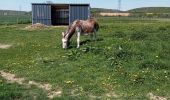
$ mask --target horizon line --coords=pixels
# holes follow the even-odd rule
[[[140,8],[170,8],[169,6],[147,6],[145,7],[139,7],[126,10],[119,10],[121,11],[127,11]],[[14,11],[18,11],[31,12],[32,10],[33,9],[29,10],[23,10],[9,9],[0,9],[1,10],[5,10]],[[90,7],[93,8],[105,9],[114,10],[118,10],[118,9],[107,8],[97,7]]]

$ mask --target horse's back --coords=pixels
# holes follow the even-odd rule
[[[98,31],[99,29],[99,25],[96,19],[94,18],[89,18],[91,19],[87,19],[92,23],[93,23],[95,30]]]
[[[73,26],[81,28],[83,33],[93,33],[94,31],[98,31],[99,29],[99,25],[97,21],[95,20],[97,19],[91,18],[90,19],[84,20],[76,20],[72,23],[72,27]]]

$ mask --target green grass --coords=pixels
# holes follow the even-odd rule
[[[148,99],[147,94],[151,92],[156,95],[166,97],[168,98],[170,94],[170,65],[169,61],[170,55],[170,22],[142,20],[141,21],[131,20],[117,20],[109,18],[99,18],[100,30],[98,33],[96,41],[90,40],[90,37],[84,36],[81,37],[81,41],[84,41],[80,48],[76,50],[76,36],[73,37],[71,43],[71,49],[63,50],[61,46],[61,32],[65,30],[65,28],[52,28],[32,31],[22,30],[26,25],[10,25],[8,26],[0,25],[0,43],[12,44],[12,48],[5,50],[0,48],[0,70],[4,70],[8,72],[15,73],[19,77],[23,77],[28,80],[33,80],[39,82],[52,84],[54,89],[58,87],[62,88],[62,96],[53,99],[89,99],[91,95],[98,96],[98,99],[113,99],[115,98],[105,96],[108,93],[114,92],[119,95],[118,99]],[[44,97],[40,98],[46,99],[46,92],[35,87],[28,88],[17,84],[10,84],[1,78],[3,85],[0,86],[0,92],[6,91],[4,94],[0,94],[0,98],[16,99],[27,99],[34,96],[33,94],[36,93],[37,97],[45,93]],[[78,94],[77,96],[70,93],[74,90]]]

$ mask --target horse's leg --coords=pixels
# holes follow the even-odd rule
[[[93,36],[94,36],[92,32],[90,35],[90,39],[93,40]]]
[[[90,35],[91,40],[95,40],[96,38],[96,31],[94,30]]]
[[[96,30],[94,30],[93,35],[93,39],[96,40]]]
[[[80,46],[80,31],[78,31],[77,34],[77,48],[81,47]]]

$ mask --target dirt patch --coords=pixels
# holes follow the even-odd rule
[[[130,16],[130,13],[100,13],[101,16]]]
[[[56,91],[52,91],[52,85],[50,84],[41,84],[34,81],[29,81],[28,84],[33,85],[39,88],[43,88],[41,89],[48,91],[48,97],[51,99],[55,97],[57,97],[61,96],[62,92],[61,89],[57,89]]]
[[[114,92],[109,92],[111,93],[107,93],[100,96],[96,96],[91,94],[88,96],[92,99],[102,99],[104,97],[109,99],[110,100],[109,98],[116,98],[114,99],[121,97],[119,95]]]
[[[40,23],[35,23],[37,24],[33,24],[28,26],[23,29],[28,30],[38,30],[43,29],[49,27],[45,25]]]
[[[28,84],[33,85],[34,85],[47,91],[50,91],[52,89],[52,85],[48,84],[41,84],[34,81],[29,81]]]
[[[13,45],[1,44],[0,45],[0,49],[7,49],[11,47]]]
[[[61,25],[59,26],[51,26],[49,27],[56,28],[67,28],[69,26],[65,25]]]
[[[52,91],[48,93],[48,98],[53,99],[55,97],[60,97],[62,93],[62,91]]]
[[[27,30],[32,31],[30,30],[35,30],[48,29],[46,28],[50,29],[59,28],[64,28],[69,27],[67,25],[53,26],[49,26],[39,23],[35,23],[37,24],[33,24],[28,26],[23,29],[23,30]]]
[[[48,97],[51,99],[55,97],[57,97],[61,96],[62,92],[61,90],[63,89],[58,89],[53,91],[52,89],[52,85],[50,84],[42,84],[34,81],[30,81],[26,82],[24,78],[17,78],[15,74],[8,73],[3,71],[0,71],[0,75],[9,82],[12,83],[17,83],[21,85],[29,86],[33,85],[44,90],[48,92]]]
[[[106,94],[107,97],[111,97],[118,98],[120,96],[118,95],[114,92],[111,92]]]
[[[90,100],[97,100],[102,98],[102,96],[96,96],[91,94],[88,96],[92,99]]]
[[[15,78],[17,77],[13,74],[8,73],[1,71],[0,70],[0,75],[8,81],[8,82],[13,83],[23,84],[23,83],[25,79],[23,78]]]
[[[147,96],[148,96],[150,100],[167,100],[167,98],[154,95],[153,93],[148,93]]]

